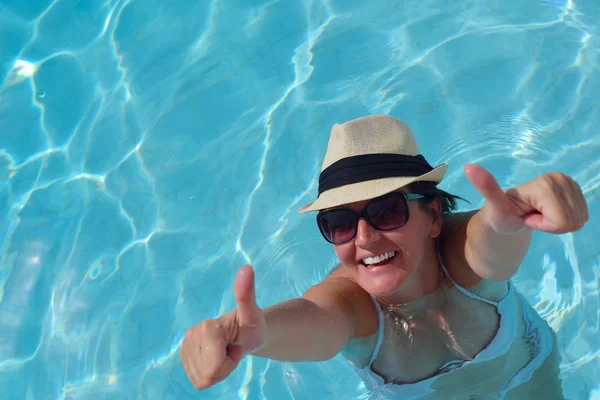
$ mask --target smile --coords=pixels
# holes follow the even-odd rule
[[[394,258],[396,254],[396,252],[392,251],[390,251],[374,257],[367,257],[362,259],[362,263],[367,267],[373,265],[381,263],[385,261],[390,260]]]

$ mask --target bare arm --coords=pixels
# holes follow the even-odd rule
[[[267,340],[264,346],[251,354],[282,361],[321,361],[330,359],[339,353],[349,340],[357,336],[365,336],[374,332],[377,328],[377,316],[371,299],[358,285],[346,279],[328,278],[322,283],[308,290],[302,298],[290,300],[263,310],[267,324]]]
[[[251,266],[245,265],[239,271],[234,284],[234,294],[236,298],[237,308],[231,312],[212,320],[206,320],[188,330],[180,352],[180,356],[187,374],[196,388],[205,389],[224,379],[234,370],[245,355],[252,354],[277,360],[294,361],[322,361],[334,357],[350,339],[356,336],[365,336],[376,331],[378,324],[376,310],[368,294],[357,284],[346,278],[330,276],[323,282],[313,287],[301,298],[292,300],[261,310],[256,303],[254,279],[254,272]]]
[[[485,207],[479,210],[463,213],[458,213],[447,216],[441,238],[442,252],[448,268],[459,283],[467,287],[475,286],[481,279],[485,279],[501,281],[510,279],[518,269],[530,246],[532,235],[532,230],[528,229],[512,234],[499,234],[485,221]]]
[[[508,280],[515,274],[522,262],[530,246],[533,230],[526,228],[518,232],[505,234],[496,232],[490,224],[486,223],[486,206],[469,219],[467,227],[466,239],[464,247],[465,259],[477,275],[485,279],[496,280]]]
[[[566,175],[556,172],[545,174],[527,183],[505,191],[501,189],[493,176],[481,167],[471,164],[464,169],[468,177],[485,199],[487,204],[479,211],[457,215],[443,232],[444,240],[443,251],[444,257],[452,260],[457,270],[469,280],[475,281],[479,278],[501,281],[510,279],[520,266],[530,246],[533,229],[557,234],[578,231],[589,220],[588,207],[582,191],[578,184]],[[468,268],[474,272],[469,276]]]

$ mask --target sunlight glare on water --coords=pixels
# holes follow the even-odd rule
[[[316,196],[318,174],[332,124],[378,112],[401,118],[414,129],[421,151],[434,164],[448,162],[450,167],[442,188],[482,206],[481,197],[466,179],[462,166],[475,161],[490,170],[504,188],[521,184],[555,169],[572,176],[583,188],[592,219],[581,232],[563,235],[535,234],[531,250],[513,282],[558,334],[564,394],[570,399],[600,398],[600,291],[600,251],[597,246],[600,187],[600,77],[600,6],[596,0],[484,1],[330,0],[248,1],[34,0],[0,2],[0,314],[0,398],[5,399],[231,399],[368,399],[370,394],[341,357],[322,363],[284,363],[251,357],[244,359],[228,380],[198,393],[186,377],[178,356],[186,328],[235,308],[232,286],[236,270],[247,261],[255,266],[258,302],[262,307],[297,296],[325,277],[337,262],[331,247],[320,238],[313,216],[298,215],[296,210]]]

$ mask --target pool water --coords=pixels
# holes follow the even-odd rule
[[[332,248],[321,238],[312,215],[298,215],[297,208],[316,197],[316,181],[332,124],[378,112],[402,118],[415,130],[421,151],[434,164],[448,161],[450,168],[442,188],[469,199],[475,208],[484,203],[463,173],[463,164],[474,161],[491,170],[503,187],[517,186],[553,169],[569,174],[583,187],[592,220],[579,232],[559,236],[536,232],[530,252],[513,282],[557,333],[562,357],[561,373],[565,395],[571,399],[600,399],[600,250],[598,246],[600,199],[600,4],[595,0],[468,1],[248,0],[195,1],[125,0],[0,0],[0,399],[367,399],[368,393],[341,357],[322,363],[285,363],[247,357],[226,381],[198,393],[186,377],[177,353],[187,328],[234,308],[232,285],[236,270],[247,261],[256,267],[258,304],[266,306],[297,296],[324,277],[336,261]]]

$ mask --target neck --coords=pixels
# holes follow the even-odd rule
[[[444,279],[444,273],[439,260],[436,243],[432,240],[429,246],[426,248],[422,263],[416,270],[415,274],[409,279],[395,292],[389,295],[377,296],[382,303],[389,305],[395,305],[404,304],[416,300],[433,293],[438,290]]]

